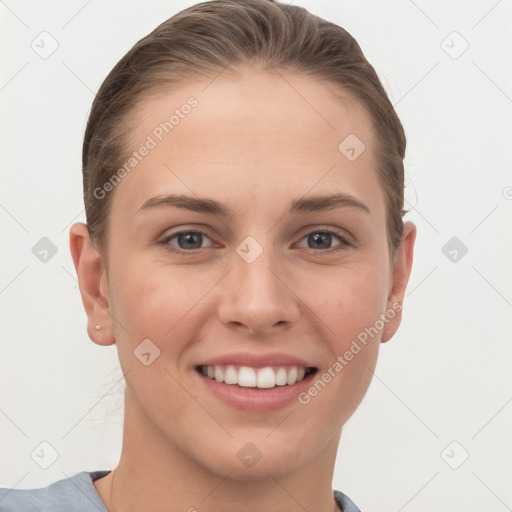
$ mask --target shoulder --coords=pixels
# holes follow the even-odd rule
[[[342,512],[361,512],[359,508],[355,504],[349,497],[340,491],[334,490],[334,496],[335,500],[339,507]]]
[[[107,475],[110,471],[102,470],[90,472],[83,471],[71,477],[54,482],[46,487],[33,489],[18,489],[0,488],[0,512],[107,512],[92,482]]]

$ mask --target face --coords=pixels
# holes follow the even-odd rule
[[[102,274],[105,303],[126,381],[126,409],[130,411],[132,436],[159,438],[162,449],[178,450],[187,460],[214,473],[242,480],[285,475],[320,457],[334,456],[343,424],[356,409],[367,390],[383,336],[388,339],[398,326],[402,282],[397,288],[396,269],[387,249],[385,198],[375,170],[373,123],[363,106],[348,97],[342,102],[328,85],[305,76],[248,69],[236,77],[220,76],[212,82],[190,84],[137,105],[131,118],[134,150],[139,151],[136,164],[112,190],[108,248],[109,271]],[[178,108],[172,129],[161,127]]]

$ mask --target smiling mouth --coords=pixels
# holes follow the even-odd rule
[[[246,388],[251,388],[268,389],[285,386],[291,386],[305,379],[309,376],[317,372],[317,368],[313,367],[293,366],[271,366],[256,368],[247,366],[231,365],[200,365],[195,368],[203,376],[224,384]]]

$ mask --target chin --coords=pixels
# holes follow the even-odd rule
[[[284,477],[298,470],[301,466],[294,460],[279,460],[274,454],[272,457],[265,460],[262,458],[252,466],[246,468],[238,459],[234,462],[232,458],[223,464],[217,464],[211,470],[220,476],[225,477],[229,475],[229,480],[240,481],[246,481],[244,482],[267,480],[273,477],[279,479]]]
[[[207,470],[224,478],[228,475],[230,480],[243,481],[252,481],[267,480],[272,477],[281,478],[298,470],[314,456],[307,457],[303,443],[297,446],[280,440],[275,443],[271,443],[261,438],[257,441],[241,443],[235,440],[231,443],[226,443],[222,446],[217,445],[214,450],[211,450],[208,457],[201,456],[200,464]]]

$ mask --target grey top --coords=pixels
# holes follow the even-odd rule
[[[90,472],[84,471],[78,473],[71,477],[57,481],[43,488],[31,489],[18,489],[0,488],[0,512],[108,512],[92,482],[109,474],[108,469]],[[339,491],[333,490],[335,499],[342,512],[361,512],[359,508],[344,494]]]

